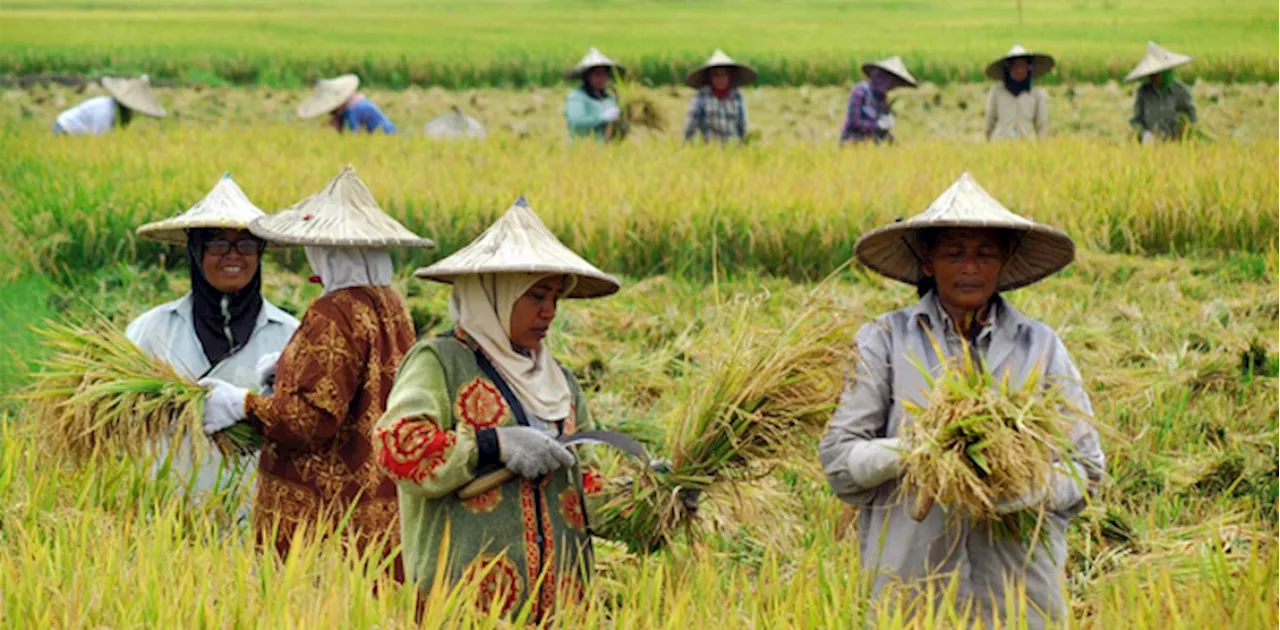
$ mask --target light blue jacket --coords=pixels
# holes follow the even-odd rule
[[[613,95],[607,93],[604,99],[592,99],[581,86],[570,92],[567,97],[564,109],[564,113],[570,137],[582,137],[590,135],[600,139],[604,139],[607,122],[601,118],[601,114],[606,107],[610,105],[617,107],[617,102]]]

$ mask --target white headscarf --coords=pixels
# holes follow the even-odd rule
[[[569,416],[572,398],[567,381],[560,367],[544,347],[527,356],[515,350],[510,338],[511,314],[516,301],[542,278],[564,274],[512,272],[466,275],[455,278],[449,312],[457,327],[478,343],[497,370],[506,381],[527,412],[543,420],[558,421]],[[568,293],[577,278],[569,275],[571,284],[563,289],[562,293]]]
[[[314,246],[306,246],[304,250],[309,264],[315,274],[320,276],[323,286],[323,293],[328,294],[341,289],[358,286],[385,286],[391,284],[393,277],[393,266],[390,256],[385,250],[356,248],[345,248]]]

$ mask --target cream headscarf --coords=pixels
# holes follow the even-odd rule
[[[358,286],[385,286],[391,284],[393,277],[393,265],[388,252],[384,250],[361,248],[344,248],[324,246],[305,246],[304,251],[309,264],[316,275],[320,276],[324,295],[341,289]]]
[[[569,416],[572,398],[567,381],[560,367],[544,347],[528,356],[514,349],[510,339],[511,312],[516,301],[542,278],[563,274],[509,272],[458,276],[454,281],[450,312],[456,326],[477,342],[508,384],[527,412],[543,420],[558,421]],[[576,282],[576,276],[569,275],[562,294],[568,293]]]

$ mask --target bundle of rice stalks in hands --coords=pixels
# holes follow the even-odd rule
[[[614,82],[621,115],[618,120],[608,125],[606,129],[606,138],[611,141],[623,141],[636,126],[643,127],[655,132],[666,131],[667,121],[658,104],[651,99],[637,93],[633,84],[615,72]]]
[[[81,461],[99,454],[139,455],[154,440],[170,437],[177,443],[189,437],[196,456],[202,456],[206,446],[201,427],[205,392],[201,387],[184,379],[170,365],[148,356],[107,319],[101,316],[90,326],[50,322],[34,329],[47,353],[34,377],[34,384],[20,398],[26,400],[46,443],[55,451]],[[213,443],[224,455],[235,456],[250,453],[260,447],[263,439],[255,427],[242,422],[214,436]]]
[[[680,402],[662,422],[667,428],[665,451],[669,459],[660,470],[645,466],[634,471],[634,481],[605,491],[612,495],[598,511],[602,525],[597,528],[606,537],[625,542],[632,552],[652,552],[666,545],[681,529],[695,538],[696,504],[701,492],[717,484],[744,482],[769,473],[803,437],[811,437],[824,427],[843,387],[843,375],[853,358],[852,332],[848,322],[834,307],[807,304],[782,328],[759,325],[747,307],[733,313],[731,322],[709,328],[724,339],[729,351],[673,394]]]
[[[967,345],[960,361],[945,366],[937,378],[921,367],[931,392],[924,407],[904,400],[904,407],[912,419],[902,427],[904,486],[917,489],[913,517],[922,519],[937,501],[948,509],[948,518],[989,521],[997,534],[1028,543],[1043,534],[1044,506],[1035,506],[1010,514],[998,514],[998,503],[1040,493],[1053,481],[1055,457],[1067,458],[1072,451],[1070,406],[1056,386],[1045,387],[1036,374],[1017,387],[1012,386],[1007,373],[1001,379],[974,364]]]

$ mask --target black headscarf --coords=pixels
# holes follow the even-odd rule
[[[1016,96],[1031,89],[1034,65],[1032,59],[1026,59],[1028,64],[1028,71],[1026,79],[1022,81],[1016,81],[1011,78],[1010,71],[1010,66],[1018,59],[1006,59],[1003,64],[1003,81],[1006,88],[1010,93]]]
[[[597,68],[589,68],[581,75],[582,88],[586,95],[594,100],[600,100],[606,98],[609,94],[608,90],[597,90],[590,84],[590,74]]]
[[[208,230],[193,230],[188,233],[187,251],[193,300],[193,321],[196,333],[206,357],[211,365],[215,365],[245,345],[250,338],[263,305],[261,293],[261,265],[257,268],[250,282],[237,292],[229,294],[220,293],[204,276],[202,265],[205,241],[212,240],[213,231]]]

